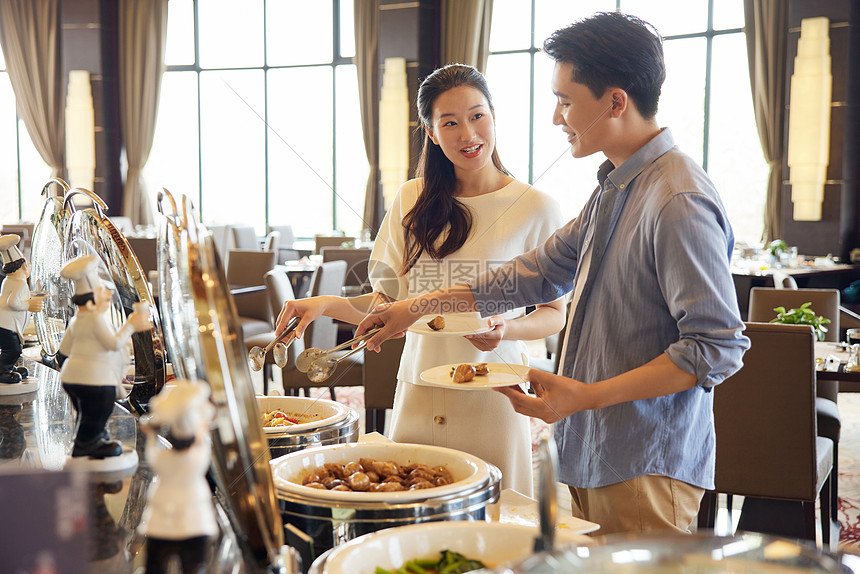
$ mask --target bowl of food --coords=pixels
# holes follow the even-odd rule
[[[258,396],[257,399],[261,414],[261,423],[266,434],[292,433],[301,433],[330,426],[347,417],[350,410],[347,406],[328,399],[317,399],[306,397],[300,397]]]
[[[345,405],[326,399],[315,399],[304,397],[291,397],[257,396],[260,415],[260,422],[267,440],[271,456],[274,458],[313,447],[355,442],[359,435],[359,415],[357,411]]]
[[[323,559],[314,564],[313,571],[319,574],[380,574],[385,571],[394,574],[404,568],[410,572],[420,572],[415,565],[427,572],[436,572],[446,567],[461,571],[469,571],[482,568],[492,569],[509,562],[521,560],[534,554],[534,541],[539,532],[536,528],[518,525],[484,522],[432,522],[388,529],[362,536],[335,548]],[[567,535],[565,543],[590,543],[590,538],[580,535]]]
[[[271,462],[276,493],[288,536],[295,531],[303,534],[289,538],[288,543],[299,549],[305,563],[309,564],[324,552],[362,535],[390,528],[427,522],[485,521],[500,498],[501,473],[498,468],[476,457],[456,450],[426,445],[366,442],[315,447],[284,455]],[[399,486],[383,486],[394,482],[400,482]]]
[[[387,443],[365,443],[332,445],[289,454],[272,461],[273,473],[276,489],[281,493],[333,502],[390,503],[410,502],[442,497],[476,487],[487,482],[490,477],[490,465],[477,457],[457,450],[427,445]]]

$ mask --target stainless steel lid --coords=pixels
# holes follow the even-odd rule
[[[722,574],[732,572],[743,572],[747,574],[789,574],[795,572],[832,573],[853,571],[841,568],[838,560],[810,546],[791,540],[752,533],[744,533],[733,536],[716,536],[707,534],[650,536],[623,535],[607,536],[605,542],[592,546],[567,547],[537,554],[518,563],[494,570],[500,574],[569,574],[586,572],[617,573],[673,573]]]
[[[107,207],[97,195],[83,188],[73,188],[66,193],[63,204],[63,210],[71,212],[66,238],[66,256],[68,260],[81,255],[94,254],[100,258],[107,277],[103,277],[113,284],[115,288],[110,316],[115,326],[119,327],[133,310],[133,304],[140,302],[147,303],[152,316],[151,329],[133,334],[132,339],[134,363],[134,385],[128,399],[129,404],[139,413],[145,412],[150,398],[163,387],[165,379],[164,349],[159,316],[148,282],[137,258],[124,235],[119,231],[105,214]],[[79,194],[89,197],[94,206],[78,211],[72,199]]]
[[[42,356],[48,359],[53,359],[57,353],[67,325],[75,311],[71,298],[73,293],[71,281],[60,277],[60,271],[66,260],[65,240],[71,212],[63,208],[63,197],[70,188],[66,182],[54,177],[46,183],[42,190],[45,200],[41,215],[34,229],[31,251],[31,286],[37,291],[43,291],[46,295],[43,311],[33,316]]]
[[[118,328],[132,311],[135,303],[146,302],[152,314],[151,328],[147,331],[135,333],[132,337],[134,364],[134,385],[127,401],[139,413],[145,412],[148,400],[162,388],[165,379],[163,345],[160,322],[147,280],[144,276],[137,258],[124,237],[105,214],[107,206],[97,195],[83,188],[71,188],[61,179],[50,179],[41,192],[46,196],[41,217],[34,231],[31,284],[36,290],[43,290],[48,294],[44,312],[36,314],[34,319],[43,354],[47,358],[55,357],[67,325],[76,310],[70,299],[73,292],[71,282],[61,277],[59,272],[63,264],[78,255],[95,254],[100,260],[100,276],[115,287],[110,315],[112,323]],[[93,206],[79,211],[72,200],[78,194],[89,198]],[[60,188],[64,194],[53,193],[53,186]]]
[[[265,572],[281,560],[284,532],[269,464],[270,457],[260,419],[235,306],[227,285],[223,268],[211,234],[198,220],[191,201],[184,195],[178,207],[166,189],[159,196],[158,205],[165,217],[159,240],[159,263],[162,316],[169,317],[170,333],[168,337],[178,373],[207,381],[211,389],[211,399],[216,408],[215,424],[213,431],[213,476],[240,540],[247,567],[255,571]],[[166,201],[173,211],[164,213]],[[176,260],[165,260],[176,255]]]

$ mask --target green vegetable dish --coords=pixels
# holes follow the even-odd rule
[[[433,559],[416,559],[407,562],[400,567],[394,570],[389,570],[378,566],[375,570],[375,574],[458,574],[469,572],[486,568],[486,567],[481,561],[468,558],[458,553],[447,550],[441,551],[441,558],[437,560]]]

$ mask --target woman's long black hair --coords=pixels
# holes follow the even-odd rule
[[[401,275],[406,273],[415,265],[421,254],[427,252],[434,260],[440,260],[458,250],[466,242],[472,227],[472,217],[467,207],[455,198],[456,178],[453,164],[445,155],[440,146],[433,144],[427,131],[432,125],[433,105],[438,96],[451,89],[462,86],[467,86],[478,89],[485,97],[492,112],[494,108],[486,80],[483,75],[470,65],[452,64],[436,70],[423,81],[419,89],[417,99],[418,114],[426,129],[422,151],[416,171],[416,177],[423,178],[423,187],[414,206],[404,217],[405,251]],[[493,164],[500,173],[510,175],[502,164],[495,147],[491,156]],[[438,240],[444,234],[444,240],[437,245]]]

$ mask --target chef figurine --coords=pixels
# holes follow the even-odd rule
[[[23,331],[29,320],[30,313],[42,311],[44,304],[44,296],[32,297],[27,283],[30,273],[30,266],[17,246],[20,240],[19,236],[14,234],[0,235],[0,259],[2,259],[2,270],[6,277],[0,287],[0,385],[21,383],[29,374],[25,367],[16,367],[16,363],[21,355],[23,347]]]
[[[121,456],[124,450],[119,442],[110,440],[106,427],[107,422],[113,411],[115,399],[125,391],[121,386],[128,361],[127,345],[133,333],[150,329],[149,313],[137,303],[134,311],[118,331],[113,328],[107,315],[113,295],[98,276],[99,259],[94,255],[87,255],[68,261],[61,270],[61,276],[74,281],[75,291],[72,301],[77,307],[77,312],[67,326],[59,349],[61,364],[60,379],[78,414],[78,428],[72,453],[72,460],[88,457],[94,459]],[[137,462],[136,452],[132,451],[133,463]]]
[[[172,557],[176,556],[180,560],[183,574],[204,573],[208,557],[209,539],[218,533],[211,490],[205,476],[210,464],[211,446],[209,435],[209,424],[214,415],[214,408],[209,401],[209,387],[201,382],[192,382],[180,379],[165,388],[150,401],[151,414],[142,421],[141,427],[147,435],[146,458],[158,478],[153,485],[138,530],[147,537],[146,574],[166,573]],[[161,434],[173,448],[166,448],[156,434]]]

